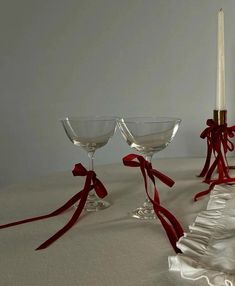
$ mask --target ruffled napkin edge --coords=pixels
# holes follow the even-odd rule
[[[206,268],[201,261],[203,256],[207,254],[207,249],[210,242],[218,228],[221,230],[224,224],[220,224],[220,219],[222,218],[224,210],[228,200],[232,198],[232,193],[235,194],[235,188],[227,185],[217,185],[211,193],[209,201],[206,210],[199,213],[193,224],[189,226],[189,232],[184,234],[177,243],[177,247],[182,251],[182,254],[168,257],[169,270],[180,272],[182,278],[193,280],[198,280],[203,278],[207,280],[208,285],[213,286],[233,286],[235,279],[234,275],[211,269]]]

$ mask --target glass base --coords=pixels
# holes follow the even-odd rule
[[[85,202],[84,210],[88,212],[93,212],[105,209],[109,207],[110,205],[110,203],[99,198],[94,191],[91,191],[88,196],[87,199],[86,204]],[[77,208],[78,204],[75,204],[74,207]]]
[[[138,219],[145,220],[151,220],[158,219],[153,209],[147,209],[143,207],[140,207],[134,210],[130,213],[131,217]]]
[[[108,208],[110,205],[110,203],[106,201],[100,200],[96,200],[98,201],[87,202],[84,207],[84,210],[88,212],[94,212],[102,210]],[[79,207],[78,206],[77,202],[73,207],[75,208]]]
[[[142,206],[137,208],[130,213],[131,217],[138,219],[145,220],[158,220],[158,218],[153,208],[153,206],[151,202],[147,199],[146,199]]]
[[[111,205],[110,204],[109,202],[102,200],[98,199],[94,201],[87,201],[87,202],[84,208],[87,212],[92,212],[102,210],[107,208]]]

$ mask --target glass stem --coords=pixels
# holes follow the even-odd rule
[[[88,152],[89,162],[89,169],[90,171],[94,171],[94,151],[90,151]],[[94,189],[90,191],[88,197],[88,202],[93,202],[97,200],[97,197],[95,192]]]
[[[94,151],[90,151],[89,153],[88,151],[89,163],[89,170],[94,171]]]
[[[148,192],[151,198],[153,199],[154,192],[153,189],[153,184],[150,178],[147,175],[147,184]],[[149,209],[153,209],[152,203],[151,202],[148,197],[147,197],[144,204],[144,207]],[[146,154],[145,156],[145,160],[151,163],[152,161],[152,156],[154,155],[150,154]]]

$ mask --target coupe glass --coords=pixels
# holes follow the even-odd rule
[[[155,153],[160,151],[166,147],[173,139],[179,127],[181,120],[177,118],[163,117],[133,117],[131,118],[123,118],[118,120],[118,125],[120,130],[122,134],[129,146],[135,149],[141,153],[145,158],[145,159],[151,163],[152,158]],[[131,212],[131,216],[135,218],[148,220],[151,219],[155,219],[156,217],[152,204],[148,198],[147,198],[141,207],[138,208]],[[152,182],[148,177],[148,189],[150,194],[154,196],[154,190]]]
[[[86,150],[89,158],[89,170],[94,170],[94,154],[97,149],[102,147],[107,144],[109,140],[115,132],[116,124],[116,117],[67,117],[61,120],[61,121],[65,131],[68,137],[74,145],[79,146]],[[96,211],[107,208],[110,204],[106,201],[100,199],[96,194],[94,190],[89,193],[85,208],[86,211]]]

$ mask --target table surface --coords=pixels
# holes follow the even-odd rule
[[[0,285],[7,286],[65,286],[88,286],[92,285],[105,286],[144,286],[207,285],[206,280],[193,281],[182,279],[178,273],[168,271],[168,257],[175,254],[160,224],[156,221],[141,221],[129,217],[128,212],[143,203],[145,196],[143,181],[138,168],[130,168],[117,164],[96,167],[97,174],[107,188],[109,193],[107,199],[111,204],[110,208],[94,213],[84,213],[77,224],[61,238],[47,249],[40,251],[33,250],[58,230],[64,226],[73,213],[72,209],[63,214],[53,218],[1,230],[0,249],[1,256],[0,263]],[[48,213],[60,206],[81,188],[84,181],[82,177],[73,177],[71,171],[49,175],[27,183],[9,186],[0,190],[1,201],[0,216],[0,224]],[[185,158],[183,159],[161,159],[153,162],[154,167],[168,175],[175,180],[175,185],[170,189],[158,182],[162,205],[172,211],[182,224],[186,231],[199,212],[207,207],[208,196],[195,203],[192,199],[194,194],[205,189],[207,185],[201,183],[201,179],[196,177],[202,167],[204,160],[197,158]]]

